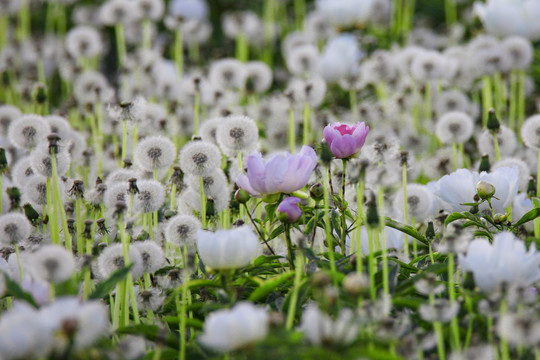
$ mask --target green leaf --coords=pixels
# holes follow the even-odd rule
[[[38,305],[30,293],[24,291],[18,283],[10,278],[7,274],[3,273],[5,279],[7,291],[8,295],[10,295],[17,299],[26,301],[36,308],[38,307]]]
[[[187,283],[189,289],[194,289],[202,287],[221,287],[221,284],[212,280],[204,279],[194,279],[196,280],[192,280]]]
[[[277,203],[272,203],[265,206],[265,208],[266,216],[265,220],[266,222],[266,218],[271,222],[274,219],[276,210],[278,205],[280,205]]]
[[[447,217],[444,224],[445,226],[445,228],[449,224],[457,220],[462,219],[467,219],[467,218],[464,214],[456,212],[454,212]]]
[[[392,301],[393,305],[397,307],[405,307],[409,308],[413,310],[417,310],[420,305],[424,302],[424,300],[418,297],[408,296],[393,296]]]
[[[250,295],[249,300],[253,302],[256,302],[260,300],[264,299],[273,291],[278,287],[284,283],[290,278],[294,275],[294,271],[290,271],[283,274],[279,276],[266,281],[260,286]]]
[[[278,227],[274,229],[267,240],[271,240],[282,234],[284,232],[284,228],[283,224],[282,224],[278,226]]]
[[[489,239],[492,239],[492,235],[491,233],[487,231],[479,230],[474,232],[474,237],[485,237]]]
[[[281,256],[274,255],[270,256],[262,255],[255,259],[253,265],[254,267],[258,267],[264,264],[271,263],[275,261],[276,260],[281,258]]]
[[[397,222],[388,217],[386,217],[385,221],[385,225],[400,231],[416,239],[426,245],[430,244],[429,243],[427,239],[414,228],[414,227]]]
[[[305,227],[304,234],[307,236],[311,235],[311,234],[316,226],[321,223],[324,216],[324,211],[323,213],[322,211],[317,213],[317,215],[312,217],[308,222]]]
[[[531,210],[523,215],[512,227],[515,228],[528,222],[535,219],[540,216],[540,207],[536,207]]]
[[[387,260],[392,261],[398,264],[403,268],[415,273],[419,271],[419,269],[415,267],[401,261],[396,258],[390,257],[387,258],[389,259]]]
[[[445,227],[452,222],[461,219],[467,219],[473,222],[476,226],[483,227],[485,226],[482,223],[479,219],[479,218],[469,212],[466,211],[462,213],[455,212],[449,215],[445,221]]]
[[[133,265],[132,263],[128,266],[115,271],[109,278],[97,284],[95,290],[90,294],[89,299],[101,299],[108,295],[115,287],[117,283],[121,281],[126,277],[130,270]]]
[[[200,330],[203,326],[203,322],[200,320],[196,319],[186,318],[186,326],[189,327],[195,328]],[[180,323],[179,318],[178,316],[167,316],[162,319],[170,325],[175,325],[176,328],[179,323]]]
[[[469,206],[474,207],[472,206],[477,206],[483,203],[483,201],[482,202],[478,202],[466,203],[459,204],[462,205]]]

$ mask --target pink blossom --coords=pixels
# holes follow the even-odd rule
[[[351,125],[335,122],[335,123],[328,125],[324,128],[324,137],[333,155],[338,158],[348,158],[358,153],[364,144],[369,131],[369,126],[366,126],[364,122],[359,122],[356,124]]]

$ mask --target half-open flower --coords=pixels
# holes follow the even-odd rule
[[[324,137],[333,155],[338,158],[348,158],[354,155],[360,151],[364,144],[369,131],[369,126],[366,126],[364,122],[359,122],[356,124],[351,125],[335,122],[335,123],[328,125],[324,128]]]

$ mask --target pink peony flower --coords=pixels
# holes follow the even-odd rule
[[[337,122],[329,125],[324,128],[324,137],[333,155],[338,158],[348,158],[358,153],[363,146],[366,138],[369,132],[369,126],[366,126],[364,122],[359,122],[356,124],[350,125]]]
[[[281,192],[286,193],[291,193],[300,189],[306,185],[317,163],[317,156],[314,150],[308,146],[303,146],[299,154],[292,155],[288,153],[284,155],[277,154],[273,156],[266,162],[262,157],[260,153],[249,156],[247,160],[247,174],[240,174],[236,180],[236,184],[242,189],[253,195],[258,195],[273,194]]]

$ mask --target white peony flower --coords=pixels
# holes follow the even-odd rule
[[[303,331],[308,342],[316,345],[327,344],[348,344],[355,340],[359,331],[359,323],[352,310],[346,308],[341,310],[335,320],[331,318],[328,314],[324,313],[315,305],[310,305],[304,312],[300,329]]]
[[[257,307],[251,303],[247,302],[240,302],[231,309],[225,309],[216,311],[212,313],[206,318],[203,329],[203,333],[200,335],[199,340],[203,345],[218,351],[225,352],[232,351],[261,340],[265,338],[268,332],[268,314],[265,309]]]
[[[257,253],[258,243],[257,236],[246,225],[235,229],[223,230],[219,230],[214,233],[207,231],[199,230],[198,234],[197,245],[199,256],[207,267],[217,270],[235,269],[248,265]]]
[[[493,35],[503,37],[517,35],[523,36],[532,40],[536,40],[540,39],[540,23],[537,18],[540,18],[540,2],[537,0],[487,0],[487,3],[475,2],[474,7],[474,13],[480,18],[484,25],[487,32]]]
[[[513,284],[517,283],[524,286],[528,286],[540,279],[540,253],[537,252],[535,246],[531,244],[527,252],[524,242],[517,238],[511,232],[502,232],[495,236],[492,244],[486,239],[476,239],[471,242],[466,255],[459,255],[459,263],[464,270],[472,272],[477,286],[484,292],[492,292],[497,290],[498,286],[504,283],[509,284]]]
[[[491,201],[493,208],[496,213],[504,213],[513,200],[518,191],[519,183],[519,171],[517,167],[501,167],[490,173],[482,172],[483,173],[472,172],[467,169],[460,169],[448,175],[443,176],[439,181],[427,185],[441,201],[441,207],[450,212],[458,212],[467,211],[472,207],[462,204],[474,202],[474,196],[476,193],[476,186],[479,181],[483,180],[493,185],[496,191]],[[483,203],[478,209],[485,210],[489,208],[487,203]]]
[[[322,56],[319,61],[319,71],[321,76],[328,82],[337,81],[358,71],[358,61],[362,58],[363,54],[359,48],[356,38],[350,34],[343,34],[333,38],[326,44]]]

